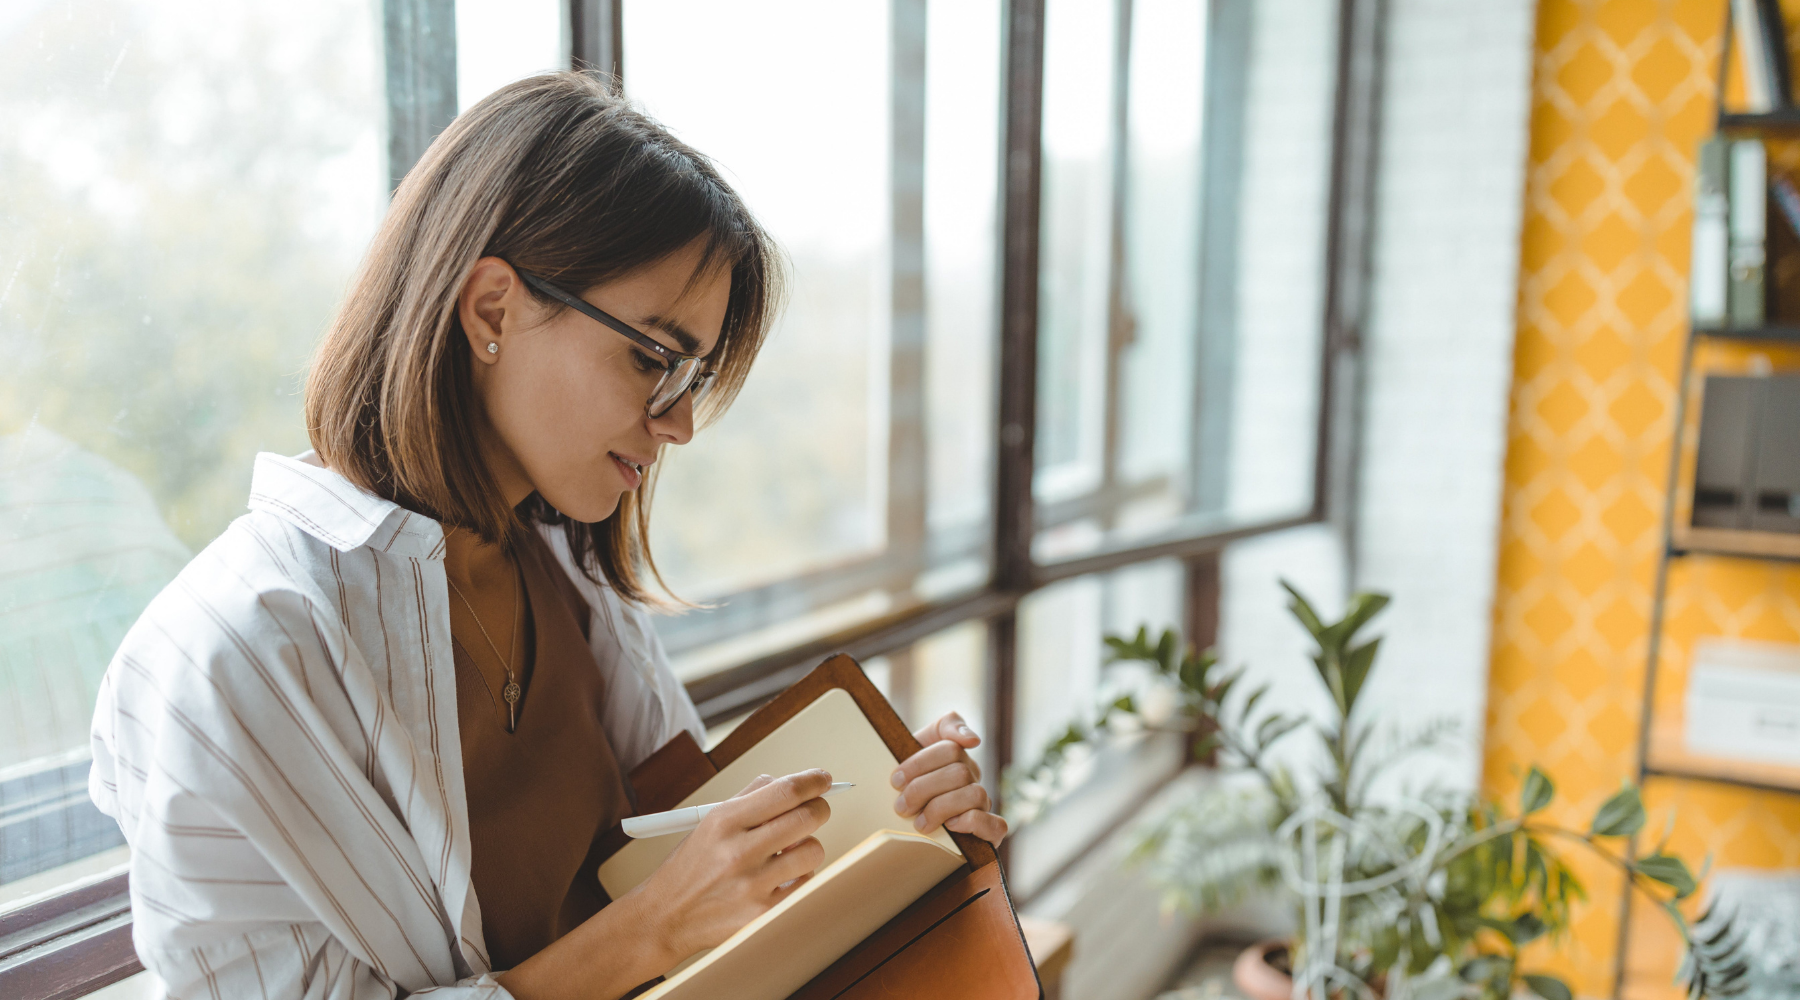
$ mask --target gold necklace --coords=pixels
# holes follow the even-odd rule
[[[502,657],[472,605],[446,571],[446,579],[452,590],[464,604],[493,653],[501,662],[506,675],[506,682],[502,691],[502,696],[508,707],[509,713],[508,733],[516,732],[516,708],[523,692],[516,680],[510,655]],[[515,569],[514,580],[514,630],[509,648],[509,654],[515,652],[520,630],[518,622],[519,602],[519,582]]]

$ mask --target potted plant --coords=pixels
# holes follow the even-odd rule
[[[1542,818],[1556,791],[1549,776],[1532,767],[1516,805],[1465,795],[1431,793],[1418,800],[1370,795],[1373,780],[1411,753],[1441,742],[1454,729],[1442,720],[1382,742],[1359,699],[1375,666],[1380,639],[1361,639],[1364,629],[1389,602],[1384,594],[1358,593],[1340,619],[1327,623],[1298,591],[1284,582],[1290,610],[1316,643],[1313,664],[1331,699],[1331,712],[1322,721],[1263,709],[1267,687],[1239,693],[1242,672],[1224,672],[1213,655],[1184,648],[1174,632],[1106,638],[1109,671],[1132,664],[1139,682],[1108,697],[1089,719],[1075,720],[1032,763],[1008,773],[1009,812],[1026,823],[1063,790],[1071,757],[1135,730],[1174,730],[1190,734],[1193,760],[1214,759],[1229,776],[1152,819],[1136,832],[1132,860],[1163,888],[1168,905],[1203,912],[1229,906],[1259,888],[1281,893],[1297,908],[1296,937],[1247,950],[1234,971],[1240,987],[1255,997],[1414,997],[1507,1000],[1523,988],[1547,1000],[1571,1000],[1570,988],[1555,976],[1521,967],[1520,948],[1536,939],[1563,935],[1585,892],[1561,855],[1564,847],[1589,851],[1626,873],[1631,888],[1656,900],[1687,943],[1684,978],[1691,997],[1735,995],[1746,986],[1741,938],[1727,917],[1708,915],[1691,925],[1678,905],[1695,893],[1698,881],[1687,864],[1660,844],[1640,856],[1621,848],[1646,825],[1639,790],[1627,783],[1601,806],[1585,829],[1567,828]],[[1270,753],[1282,740],[1310,734],[1322,751],[1316,771],[1296,775]]]

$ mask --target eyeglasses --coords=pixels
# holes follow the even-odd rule
[[[674,407],[684,393],[692,393],[696,405],[703,398],[717,372],[705,369],[704,358],[674,351],[627,324],[570,293],[533,274],[515,268],[520,277],[530,286],[621,334],[666,364],[663,371],[646,404],[647,413],[653,419],[661,417]]]

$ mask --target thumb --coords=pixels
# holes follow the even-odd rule
[[[938,738],[950,740],[965,748],[973,748],[981,742],[980,738],[958,713],[950,712],[940,719],[938,725]]]

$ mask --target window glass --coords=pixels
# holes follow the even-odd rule
[[[772,8],[725,4],[671,10],[648,2],[625,7],[626,91],[648,111],[717,163],[782,246],[792,264],[788,301],[743,394],[719,423],[663,457],[652,532],[655,555],[677,594],[713,605],[664,622],[661,631],[684,676],[695,676],[878,615],[985,585],[991,549],[1001,61],[999,0],[930,5],[921,0],[872,5],[783,0]],[[754,93],[738,86],[737,56],[748,45],[764,53]],[[701,38],[689,30],[696,16],[714,26]]]
[[[1122,355],[1120,479],[1140,487],[1141,498],[1162,497],[1171,513],[1188,500],[1184,474],[1190,458],[1195,354],[1199,293],[1200,137],[1205,6],[1185,0],[1133,0],[1128,93],[1124,298],[1131,320]]]
[[[626,89],[647,111],[716,162],[792,260],[789,298],[751,378],[730,413],[686,446],[664,452],[652,536],[656,558],[677,592],[692,599],[709,597],[876,551],[884,543],[885,523],[887,280],[885,265],[888,224],[888,30],[885,5],[806,0],[751,4],[720,0],[677,3],[632,2],[624,6]]]
[[[464,110],[505,84],[539,73],[570,68],[566,0],[455,0],[457,59],[458,110]]]
[[[1234,295],[1235,320],[1229,329],[1206,335],[1231,337],[1223,377],[1226,419],[1224,453],[1205,456],[1224,467],[1223,509],[1233,520],[1244,521],[1301,514],[1311,506],[1319,403],[1338,5],[1328,0],[1300,0],[1294,4],[1252,4],[1239,153],[1235,160],[1237,226],[1229,252],[1235,262],[1235,285],[1218,293]]]
[[[0,9],[0,211],[7,235],[0,247],[0,444],[0,588],[0,899],[13,902],[101,871],[121,860],[118,831],[86,798],[88,732],[96,686],[118,642],[149,599],[244,507],[254,452],[304,450],[299,375],[385,205],[377,10],[371,0],[211,3],[198,0],[15,0]]]
[[[1049,742],[1075,720],[1093,721],[1099,703],[1129,689],[1120,678],[1103,672],[1103,635],[1134,634],[1141,625],[1154,633],[1180,626],[1184,588],[1182,564],[1171,559],[1135,565],[1109,574],[1079,577],[1036,591],[1021,602],[1018,615],[1019,643],[1015,763],[1029,767]],[[1129,739],[1089,758],[1077,755],[1066,772],[1067,794],[1021,830],[1012,848],[1009,877],[1017,893],[1027,894],[1040,886],[1094,837],[1119,821],[1149,790],[1183,763],[1184,741],[1167,733]]]
[[[1194,535],[1298,515],[1311,507],[1318,404],[1331,129],[1333,16],[1328,4],[1314,2],[1318,15],[1296,26],[1254,4],[1242,24],[1226,18],[1234,37],[1208,39],[1207,6],[1175,0],[1132,0],[1127,45],[1115,46],[1111,30],[1119,11],[1115,4],[1049,0],[1046,29],[1038,463],[1039,535],[1033,554],[1046,562],[1160,536]],[[1124,79],[1124,100],[1108,99],[1109,81]],[[1118,48],[1128,61],[1122,75],[1107,68]],[[1123,150],[1109,148],[1114,126],[1123,137]],[[1208,67],[1207,47],[1222,55]]]
[[[1036,452],[1036,491],[1041,501],[1054,501],[1095,490],[1102,476],[1113,215],[1113,156],[1112,152],[1115,4],[1088,0],[1047,0],[1045,18],[1040,245],[1039,359]]]
[[[926,109],[924,209],[928,404],[926,432],[929,455],[929,513],[932,567],[942,574],[962,572],[953,582],[967,585],[985,580],[992,501],[998,303],[996,297],[1000,123],[1001,2],[994,0],[929,4]]]

